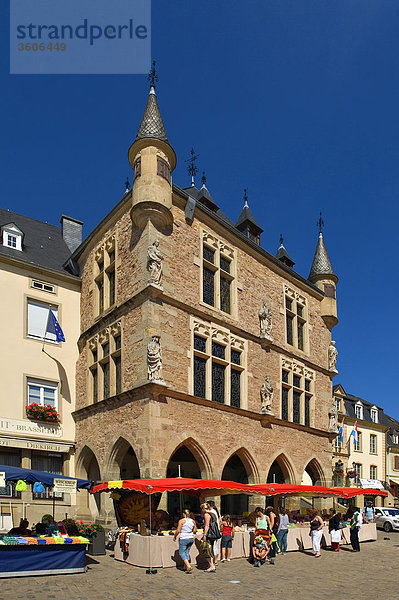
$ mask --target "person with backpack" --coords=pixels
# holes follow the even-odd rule
[[[209,573],[211,572],[215,572],[216,570],[214,559],[214,545],[215,541],[221,538],[221,536],[217,519],[213,513],[208,503],[202,503],[201,506],[202,515],[204,519],[204,534],[202,540],[207,541],[210,547],[209,566],[205,571]]]

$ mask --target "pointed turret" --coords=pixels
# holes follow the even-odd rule
[[[238,219],[236,224],[236,228],[243,233],[250,239],[259,245],[260,243],[260,235],[263,231],[256,221],[249,207],[248,202],[247,193],[247,189],[244,189],[244,206]]]
[[[336,292],[336,285],[338,281],[338,277],[334,272],[327,252],[323,237],[322,228],[324,224],[320,212],[320,217],[318,222],[319,228],[319,237],[312,265],[308,279],[324,292],[325,296],[321,304],[321,316],[330,330],[338,323],[337,313]]]
[[[293,267],[295,263],[290,257],[283,243],[283,238],[281,234],[280,235],[280,245],[276,254],[276,258],[288,266],[288,267],[293,268]]]
[[[336,279],[336,283],[338,279],[333,270],[331,264],[325,245],[323,237],[322,231],[319,232],[319,237],[314,257],[312,265],[308,279],[314,283],[316,283],[319,277],[328,275]]]
[[[144,227],[149,219],[157,227],[163,227],[171,225],[173,218],[171,210],[172,204],[172,182],[171,173],[176,165],[176,157],[173,149],[169,144],[166,132],[159,108],[155,91],[155,83],[158,79],[155,70],[155,60],[149,74],[150,88],[147,104],[136,138],[129,150],[129,161],[133,168],[134,177],[133,190],[133,200],[131,212],[131,218],[138,227]]]

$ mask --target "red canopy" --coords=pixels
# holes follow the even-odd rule
[[[144,479],[108,481],[93,487],[92,493],[125,490],[137,491],[149,494],[167,492],[183,492],[190,495],[215,496],[229,494],[261,494],[267,496],[282,495],[320,497],[342,497],[349,498],[359,495],[376,495],[387,496],[387,492],[382,490],[355,488],[331,488],[320,486],[314,486],[270,483],[266,484],[241,484],[233,481],[178,478],[167,478],[165,479]]]
[[[377,489],[361,488],[332,488],[339,491],[339,495],[345,498],[351,498],[360,495],[380,496],[384,496],[384,497],[388,496],[388,492],[384,490]]]

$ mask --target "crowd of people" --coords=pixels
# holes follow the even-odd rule
[[[206,573],[215,573],[219,558],[221,563],[231,561],[231,552],[235,531],[235,525],[230,515],[220,515],[214,502],[210,501],[201,505],[201,517],[197,518],[187,509],[183,511],[174,534],[174,539],[179,538],[179,553],[184,565],[185,573],[191,574],[192,570],[189,553],[197,532],[197,521],[204,527],[200,542],[201,555],[208,560],[208,566],[205,570]],[[285,507],[275,511],[273,507],[269,506],[265,509],[258,507],[248,518],[255,528],[251,556],[254,567],[259,567],[266,562],[271,565],[275,565],[275,558],[277,554],[284,556],[287,551],[287,541],[290,517]],[[350,528],[350,539],[353,552],[360,552],[359,531],[363,522],[369,522],[374,520],[374,508],[369,502],[363,511],[351,505],[346,514],[337,513],[333,507],[329,512],[322,515],[316,510],[309,511],[309,535],[312,541],[313,556],[319,559],[324,526],[327,524],[331,539],[331,551],[339,552],[342,536],[342,531],[348,521]]]

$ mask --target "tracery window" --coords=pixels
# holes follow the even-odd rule
[[[234,336],[227,330],[221,329],[209,323],[206,323],[193,319],[192,323],[193,339],[193,392],[195,396],[206,398],[218,403],[229,404],[237,408],[243,407],[246,402],[245,395],[245,381],[246,345],[245,341]]]
[[[219,309],[224,312],[231,314],[232,312],[235,289],[234,285],[235,281],[235,257],[234,250],[215,238],[213,235],[203,232],[202,247],[202,299],[204,303]]]
[[[282,358],[281,381],[281,419],[289,421],[311,427],[314,406],[314,389],[315,373],[303,365],[291,359]]]
[[[117,322],[104,330],[94,337],[89,342],[89,376],[90,380],[89,384],[90,396],[93,404],[97,402],[120,393],[122,389],[121,350],[121,323]]]
[[[116,253],[115,236],[111,236],[96,252],[95,257],[96,270],[95,279],[97,301],[96,304],[96,314],[100,315],[114,305],[116,300],[116,274],[115,263]]]
[[[284,286],[284,301],[286,321],[286,337],[287,343],[301,350],[305,351],[307,347],[307,305],[306,298],[293,290],[287,286]]]

